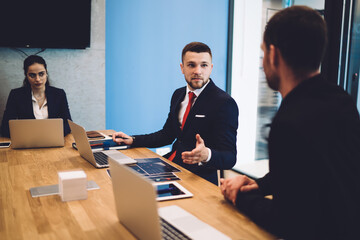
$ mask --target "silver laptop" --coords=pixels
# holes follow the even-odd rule
[[[68,120],[71,130],[71,132],[75,140],[76,146],[81,156],[90,163],[97,168],[102,168],[109,167],[108,159],[113,159],[121,164],[132,164],[137,162],[137,161],[116,150],[106,150],[94,152],[91,149],[91,147],[87,137],[85,129],[81,126],[76,124],[70,120]]]
[[[130,168],[122,165],[115,161],[110,160],[110,169],[117,213],[120,222],[139,239],[152,239],[157,240],[164,239],[176,239],[175,236],[184,237],[179,239],[194,239],[221,240],[230,238],[209,225],[203,222],[183,209],[175,205],[164,207],[158,209],[157,205],[155,188],[150,181]],[[170,238],[166,237],[170,235]]]
[[[60,117],[55,119],[23,119],[9,120],[9,126],[11,142],[11,148],[30,148],[53,147],[64,147],[64,142],[63,121]]]

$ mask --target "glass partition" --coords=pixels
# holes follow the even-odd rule
[[[277,92],[272,90],[268,87],[262,65],[263,52],[259,49],[262,42],[263,32],[267,22],[276,12],[286,7],[293,5],[305,5],[320,10],[324,10],[324,0],[252,0],[234,0],[233,34],[231,84],[231,94],[237,102],[239,107],[239,125],[237,143],[238,150],[237,163],[233,169],[255,177],[262,177],[268,170],[268,164],[263,162],[268,160],[267,139],[269,131],[269,126],[281,102],[281,95]]]

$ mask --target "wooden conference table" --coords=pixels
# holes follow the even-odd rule
[[[24,149],[19,150],[8,148],[0,148],[0,239],[127,239],[135,239],[131,233],[119,223],[116,213],[111,180],[104,169],[96,169],[80,156],[78,152],[71,147],[74,138],[69,134],[65,139],[65,144],[64,148]],[[182,179],[178,182],[194,194],[192,198],[160,202],[158,206],[178,205],[200,219],[216,228],[233,239],[276,239],[272,235],[263,230],[238,211],[222,197],[219,188],[194,174],[176,165],[182,172],[176,174]],[[62,202],[58,195],[47,196],[32,198],[29,189],[33,187],[58,184],[58,171],[70,170],[82,169],[86,172],[88,180],[94,180],[101,189],[88,191],[88,199],[76,201]],[[136,148],[120,151],[133,158],[161,157],[147,148]],[[0,136],[0,141],[9,140]]]

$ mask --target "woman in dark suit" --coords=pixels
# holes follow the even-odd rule
[[[14,119],[36,119],[59,118],[63,118],[64,130],[64,136],[71,132],[66,119],[71,119],[67,99],[64,90],[50,86],[47,69],[47,65],[45,61],[42,57],[35,55],[31,55],[24,60],[24,70],[25,78],[23,82],[23,87],[12,89],[9,95],[3,117],[1,128],[1,135],[5,137],[10,137],[9,128],[9,120]]]

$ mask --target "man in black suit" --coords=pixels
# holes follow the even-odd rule
[[[350,97],[343,89],[324,80],[320,74],[319,68],[326,47],[326,25],[323,19],[315,10],[302,6],[294,6],[283,10],[274,15],[267,24],[263,40],[262,48],[264,52],[263,65],[268,84],[271,88],[280,92],[283,98],[281,105],[272,122],[269,137],[269,173],[261,179],[254,180],[242,175],[229,179],[221,179],[221,190],[224,196],[240,210],[261,226],[280,237],[287,239],[359,239],[360,213],[360,127],[359,114],[355,104]],[[265,198],[266,195],[273,195],[272,199]]]
[[[142,135],[129,136],[124,133],[120,132],[113,134],[113,140],[119,143],[123,142],[134,147],[149,147],[153,148],[167,145],[173,143],[172,151],[165,156],[174,162],[215,184],[218,184],[217,169],[230,169],[236,164],[236,138],[238,123],[238,110],[236,102],[225,92],[216,86],[210,78],[210,75],[213,67],[211,50],[206,44],[198,42],[192,42],[185,46],[182,53],[182,62],[180,66],[188,86],[177,89],[174,93],[171,100],[170,111],[167,119],[162,129],[154,133]],[[193,93],[196,95],[192,98]]]

